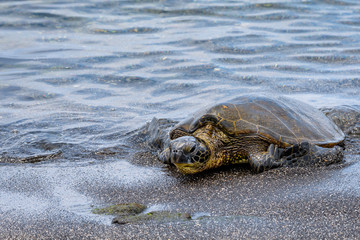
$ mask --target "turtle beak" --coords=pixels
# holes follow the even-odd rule
[[[186,156],[183,152],[184,151],[178,150],[173,150],[171,153],[171,162],[175,164],[180,163],[191,163],[190,159],[187,157]]]

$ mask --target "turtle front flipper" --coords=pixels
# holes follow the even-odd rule
[[[319,165],[327,165],[338,162],[342,161],[343,157],[343,149],[339,146],[335,146],[331,148],[327,148],[318,146],[314,144],[307,142],[302,143],[294,145],[285,149],[282,154],[281,161],[283,166],[296,166]]]
[[[161,162],[165,164],[170,164],[170,157],[171,151],[169,147],[165,148],[163,151],[159,151],[158,153],[158,157]]]
[[[258,173],[269,169],[278,167],[282,166],[281,158],[283,150],[279,148],[275,145],[274,144],[270,144],[267,152],[262,152],[250,153],[249,157],[249,161],[250,165],[254,171]]]

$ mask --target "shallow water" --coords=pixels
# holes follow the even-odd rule
[[[0,1],[0,169],[2,182],[6,182],[5,172],[15,178],[18,171],[29,172],[38,167],[37,178],[42,174],[49,177],[52,169],[67,178],[62,169],[64,163],[69,169],[107,163],[111,174],[119,170],[119,182],[124,182],[141,172],[140,182],[164,172],[156,168],[142,169],[126,162],[133,149],[125,140],[128,133],[140,127],[154,117],[178,120],[206,105],[233,98],[241,93],[258,92],[287,95],[319,107],[360,104],[360,3],[354,0],[294,1],[151,1],[89,1]],[[1,186],[0,211],[12,209],[9,205],[15,198],[14,209],[22,198],[14,193],[14,187]],[[72,208],[80,200],[84,206],[90,203],[75,194],[75,199],[63,204],[67,208]],[[51,194],[54,199],[59,194],[72,194],[74,190],[61,187],[54,190]],[[71,183],[65,181],[63,185],[72,187]],[[9,194],[10,198],[3,198],[4,194]],[[36,196],[29,196],[36,202]],[[113,163],[120,169],[112,168]]]
[[[119,158],[124,151],[120,143],[124,133],[137,128],[155,116],[176,119],[182,118],[205,105],[232,98],[239,94],[247,92],[269,92],[273,94],[285,94],[320,107],[347,104],[360,104],[360,51],[359,16],[360,6],[357,1],[247,1],[243,2],[223,1],[125,1],[80,1],[76,3],[64,1],[1,1],[0,44],[1,49],[0,64],[0,120],[1,162],[16,162],[26,157],[61,151],[67,160],[80,160],[98,157],[94,153],[105,148],[117,148],[109,156]],[[109,154],[101,154],[102,158],[107,158]]]

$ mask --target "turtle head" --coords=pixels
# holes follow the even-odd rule
[[[189,174],[194,174],[203,170],[200,169],[204,167],[210,156],[210,152],[208,148],[205,143],[201,140],[191,136],[184,136],[175,139],[170,142],[169,150],[169,154],[170,162],[174,164],[182,173]]]

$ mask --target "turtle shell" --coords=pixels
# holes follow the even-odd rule
[[[202,110],[198,112],[190,118],[176,125],[170,133],[170,139],[178,138],[178,130],[190,135],[198,129],[208,124],[212,124],[220,129],[227,134],[235,137],[246,134],[256,134],[268,139],[268,141],[283,147],[306,141],[324,147],[331,147],[343,141],[345,137],[344,133],[329,119],[320,111],[309,105],[286,97],[270,97],[255,95],[246,95],[234,99],[228,102],[218,104],[212,107]]]

